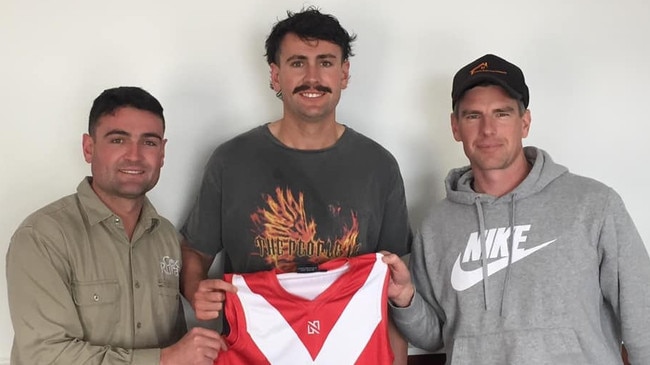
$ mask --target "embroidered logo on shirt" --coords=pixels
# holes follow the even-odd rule
[[[313,321],[308,321],[307,324],[307,332],[309,335],[316,334],[320,334],[320,322],[319,320],[315,320]]]
[[[470,270],[465,270],[460,266],[467,263],[474,262],[481,264],[481,244],[478,232],[475,232],[470,235],[465,251],[460,253],[453,266],[451,274],[451,283],[453,288],[458,291],[463,291],[475,285],[483,279],[482,267]],[[511,234],[510,227],[501,227],[487,230],[485,239],[487,256],[488,260],[493,259],[494,261],[487,263],[487,277],[507,267],[509,255],[508,248],[508,241]],[[520,244],[526,242],[527,237],[524,233],[530,230],[531,225],[519,225],[514,227],[512,243],[512,255],[511,262],[514,263],[551,244],[557,240],[555,239],[551,240],[529,248],[520,248]]]
[[[161,259],[160,264],[161,270],[163,274],[168,275],[172,275],[177,277],[179,276],[180,268],[180,260],[175,260],[173,259],[168,256],[165,256]]]

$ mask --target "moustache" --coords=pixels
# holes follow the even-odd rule
[[[312,86],[306,85],[300,85],[293,90],[293,94],[308,90],[313,88],[314,89],[321,92],[332,93],[332,90],[328,87],[321,85]]]

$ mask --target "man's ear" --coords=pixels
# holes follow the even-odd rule
[[[458,126],[458,121],[455,113],[453,111],[450,115],[450,120],[453,137],[454,137],[455,141],[459,142],[462,140],[460,134]]]
[[[270,82],[269,86],[276,92],[281,91],[279,76],[280,67],[274,63],[273,63],[271,64],[270,65]]]
[[[342,78],[341,89],[346,89],[348,85],[350,77],[350,64],[349,60],[345,60],[342,65]]]
[[[92,162],[93,153],[94,149],[94,142],[93,137],[86,133],[82,135],[82,149],[85,161],[88,163]]]
[[[162,146],[161,163],[161,167],[165,166],[164,165],[165,149],[166,147],[167,139],[163,139],[162,142]]]
[[[526,138],[528,136],[530,129],[531,121],[532,123],[531,113],[529,109],[528,110],[527,108],[522,117],[522,122],[523,120],[522,127],[522,138]]]

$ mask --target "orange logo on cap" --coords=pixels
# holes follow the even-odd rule
[[[470,71],[470,75],[474,75],[475,73],[484,72],[488,72],[506,74],[508,73],[504,71],[494,70],[490,70],[488,64],[488,62],[483,62],[478,65],[471,70]]]

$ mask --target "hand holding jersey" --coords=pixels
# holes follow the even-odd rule
[[[220,279],[204,279],[199,282],[198,288],[192,296],[191,301],[192,307],[194,308],[196,318],[200,320],[209,320],[218,318],[219,312],[223,309],[226,296],[226,292],[235,293],[237,292],[237,288],[230,283]]]
[[[390,279],[388,284],[387,295],[388,298],[393,305],[400,308],[408,306],[411,302],[415,291],[408,268],[398,255],[386,252],[381,252],[384,254],[383,258],[383,262],[387,264],[390,271]]]
[[[174,365],[178,364],[195,365],[211,365],[219,352],[227,349],[226,343],[220,334],[214,331],[199,327],[195,327],[190,330],[182,339],[173,345],[161,350],[160,365]]]

